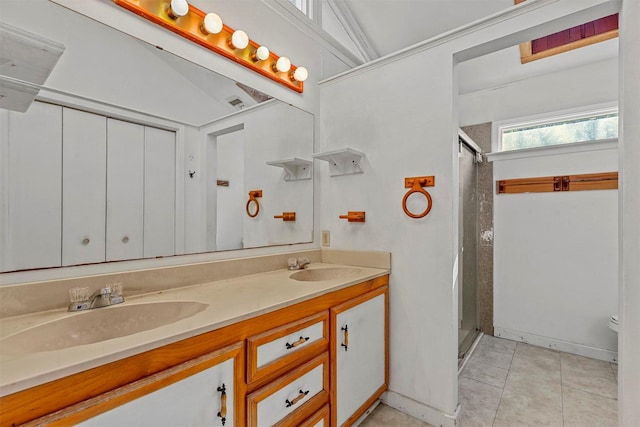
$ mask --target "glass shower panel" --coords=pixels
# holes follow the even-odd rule
[[[460,187],[459,196],[459,279],[459,358],[463,357],[470,347],[478,333],[477,328],[477,219],[477,165],[475,161],[476,156],[475,152],[468,148],[464,143],[460,142],[459,161],[459,183]]]

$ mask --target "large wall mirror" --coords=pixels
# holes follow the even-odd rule
[[[0,108],[0,176],[0,272],[46,268],[217,251],[311,242],[313,238],[313,188],[311,167],[314,121],[313,115],[74,12],[47,0],[3,0],[1,21],[6,28],[13,27],[64,45],[64,52],[26,113]],[[16,54],[16,63],[27,64],[31,59]]]

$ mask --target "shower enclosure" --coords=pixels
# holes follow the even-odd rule
[[[458,260],[458,318],[459,322],[458,339],[458,358],[462,359],[471,346],[478,334],[477,321],[478,317],[477,308],[477,256],[478,234],[477,179],[477,156],[479,149],[475,143],[465,136],[460,136],[458,141],[459,151],[459,237]]]

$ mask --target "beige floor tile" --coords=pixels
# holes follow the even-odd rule
[[[489,335],[483,335],[479,345],[484,348],[495,351],[507,353],[513,353],[518,343],[514,341],[496,337]]]
[[[533,377],[544,377],[547,379],[560,382],[561,364],[560,352],[530,345],[522,343],[518,343],[514,355],[510,373],[513,372],[531,375]]]
[[[562,426],[562,394],[559,355],[545,349],[529,348],[530,346],[518,344],[512,367],[509,372],[500,404],[496,416],[494,426]]]
[[[503,369],[509,369],[513,356],[513,352],[504,352],[495,350],[478,345],[471,357],[469,361],[473,360],[478,363]]]
[[[543,392],[534,393],[532,392],[524,392],[518,389],[510,389],[508,384],[504,391],[501,399],[493,426],[498,427],[529,426],[555,426],[562,427],[563,423],[562,416],[562,409],[561,396],[558,392],[552,395],[548,395]]]
[[[459,380],[459,398],[462,408],[461,427],[475,427],[492,426],[502,393],[502,389],[469,378],[461,377]]]
[[[617,414],[617,400],[611,399],[604,397],[566,387],[563,387],[563,418],[565,427],[585,427],[590,426],[605,427],[609,426],[614,427],[618,425]]]
[[[376,408],[360,425],[362,427],[388,427],[392,426],[397,427],[432,427],[431,425],[404,413],[388,406],[380,403]]]
[[[563,353],[561,357],[562,363],[562,385],[571,388],[613,399],[617,399],[617,385],[616,376],[611,367],[610,363],[567,353]]]
[[[613,379],[615,377],[610,363],[603,361],[585,357],[568,353],[561,353],[562,373],[564,374],[570,372],[576,372],[585,375],[590,375],[605,378],[609,378]]]
[[[470,378],[495,387],[504,388],[508,372],[510,372],[506,369],[487,365],[478,361],[478,359],[471,357],[467,363],[461,374],[462,377]]]

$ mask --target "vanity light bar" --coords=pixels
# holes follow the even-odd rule
[[[115,4],[124,8],[183,37],[223,56],[297,92],[302,93],[304,88],[304,82],[308,75],[306,68],[293,66],[288,58],[279,56],[253,41],[241,30],[237,31],[221,23],[218,15],[208,14],[188,4],[186,0],[113,0]],[[219,26],[223,27],[216,33]]]

